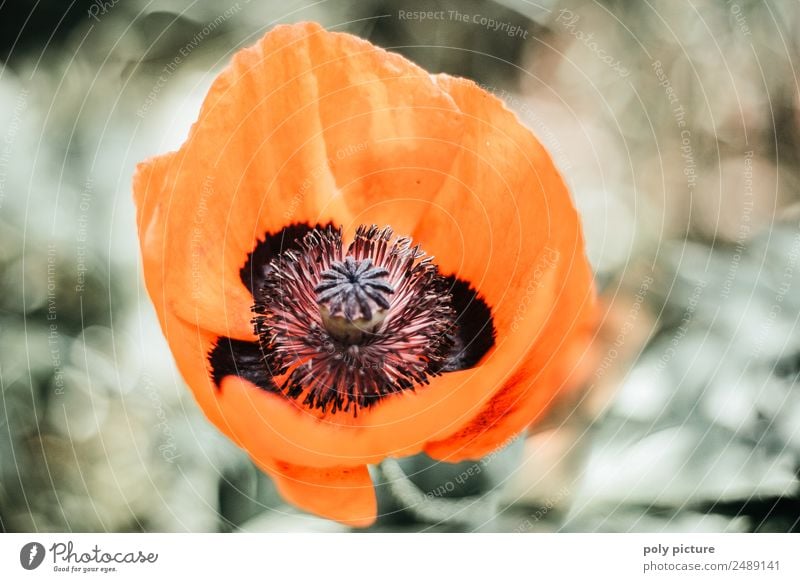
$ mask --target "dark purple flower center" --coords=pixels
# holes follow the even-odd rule
[[[430,258],[407,238],[394,238],[391,229],[361,226],[347,249],[343,247],[341,231],[330,228],[313,230],[304,237],[298,247],[280,254],[273,262],[263,284],[255,294],[254,323],[267,366],[275,376],[286,376],[278,389],[293,399],[303,397],[302,404],[323,412],[354,411],[371,406],[382,398],[428,382],[428,377],[442,373],[456,340],[454,333],[455,314],[447,284]]]
[[[240,269],[241,280],[254,297],[256,343],[220,335],[208,356],[214,385],[221,391],[225,377],[238,376],[262,390],[303,402],[306,407],[332,414],[345,409],[356,416],[360,408],[375,406],[385,397],[414,389],[437,375],[475,367],[493,345],[496,337],[490,308],[470,283],[453,275],[441,277],[431,259],[407,238],[393,238],[390,228],[360,227],[353,243],[344,249],[340,230],[331,226],[295,223],[263,236]]]

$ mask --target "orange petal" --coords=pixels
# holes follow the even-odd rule
[[[149,179],[137,181],[136,197],[141,218],[156,217],[164,240],[163,254],[155,259],[166,274],[165,295],[171,309],[182,318],[218,334],[244,340],[253,339],[250,308],[252,300],[238,273],[259,238],[294,222],[352,224],[371,220],[374,208],[394,214],[399,229],[405,215],[407,228],[416,221],[394,199],[432,197],[443,180],[460,133],[459,111],[421,68],[352,36],[327,32],[312,23],[276,27],[254,46],[236,54],[231,64],[214,82],[185,144],[175,153],[148,160],[138,171]],[[353,218],[351,207],[360,215]]]
[[[433,201],[430,210],[414,231],[414,239],[420,241],[427,252],[434,255],[443,274],[454,273],[470,282],[478,289],[492,309],[499,335],[508,334],[515,320],[523,319],[532,302],[523,300],[535,291],[544,273],[560,265],[583,270],[587,268],[579,219],[564,183],[549,155],[533,135],[502,102],[466,79],[437,75],[437,83],[449,93],[464,114],[465,132],[448,180]],[[583,295],[587,289],[583,286],[565,291]]]
[[[227,423],[234,428],[237,440],[254,456],[285,459],[298,464],[319,467],[379,462],[389,456],[404,456],[420,452],[427,442],[443,440],[456,433],[478,416],[494,395],[510,380],[540,340],[544,338],[548,347],[546,332],[555,337],[553,330],[541,327],[548,321],[551,306],[542,301],[536,313],[528,312],[525,332],[498,336],[498,343],[477,367],[432,378],[429,385],[418,387],[415,393],[405,393],[385,399],[373,409],[360,411],[357,419],[345,413],[321,419],[281,396],[262,391],[246,380],[232,376],[227,377],[219,394],[219,403]],[[554,269],[543,275],[541,293],[544,298],[555,297],[564,269]]]
[[[447,177],[463,131],[461,115],[448,95],[435,84],[428,73],[399,55],[378,49],[369,43],[349,35],[321,34],[310,38],[310,52],[318,66],[315,70],[320,98],[317,104],[329,160],[336,183],[353,215],[354,225],[390,222],[397,233],[408,234]]]
[[[445,439],[428,443],[424,451],[433,458],[449,462],[478,459],[502,447],[539,418],[564,395],[579,386],[591,374],[593,361],[590,345],[594,334],[595,302],[589,286],[587,292],[583,302],[568,301],[557,307],[570,315],[561,320],[551,322],[550,326],[557,325],[558,329],[548,329],[541,332],[542,340],[537,342],[514,373],[481,409],[479,413],[462,429]],[[574,275],[566,285],[580,284],[587,285],[587,281],[578,281]]]
[[[446,270],[471,281],[490,303],[497,332],[497,344],[476,368],[434,378],[415,393],[388,398],[356,419],[342,414],[322,420],[277,395],[265,393],[242,379],[228,378],[220,394],[220,406],[246,448],[258,456],[277,457],[308,466],[331,466],[378,462],[387,456],[401,456],[421,451],[428,441],[434,441],[437,454],[458,453],[469,455],[498,446],[514,432],[521,430],[548,406],[561,386],[562,363],[549,363],[552,350],[573,351],[572,336],[584,332],[593,308],[592,278],[584,254],[578,217],[561,178],[539,143],[502,104],[467,81],[438,77],[465,114],[465,135],[447,180],[417,228],[416,237]],[[507,414],[511,419],[493,431],[485,430]]]
[[[489,394],[477,370],[457,372],[433,379],[431,386],[420,388],[416,395],[403,395],[387,401],[374,411],[360,415],[358,420],[343,414],[323,422],[280,396],[265,392],[242,378],[228,375],[219,389],[213,384],[208,356],[218,337],[177,317],[169,309],[163,293],[163,271],[159,268],[151,268],[146,284],[179,369],[204,412],[219,429],[256,459],[283,459],[294,463],[325,467],[347,466],[378,462],[390,455],[402,456],[420,451],[427,440],[454,432],[478,411],[481,403]],[[143,261],[154,265],[151,255],[163,252],[158,235],[142,241]],[[508,370],[507,364],[498,359],[497,370]],[[140,172],[136,179],[147,180],[146,173]],[[454,395],[461,396],[453,402]]]
[[[216,335],[175,316],[164,292],[165,266],[160,259],[164,254],[164,238],[158,214],[161,208],[156,195],[164,180],[170,177],[168,169],[156,167],[166,163],[167,158],[160,158],[153,164],[140,164],[134,177],[134,191],[137,197],[137,218],[139,229],[142,258],[145,274],[145,284],[157,314],[162,329],[184,380],[191,389],[200,406],[209,420],[228,436],[236,441],[235,437],[225,422],[216,395],[216,388],[212,379],[208,355],[218,339]]]
[[[367,527],[375,521],[377,512],[376,493],[366,466],[344,467],[335,467],[320,469],[298,466],[287,463],[268,460],[263,461],[255,461],[271,476],[280,494],[287,502],[320,516],[354,527]]]
[[[439,207],[427,215],[414,233],[436,257],[444,273],[453,272],[474,283],[492,308],[499,344],[521,335],[532,338],[529,348],[513,366],[513,374],[495,387],[495,393],[468,425],[449,438],[429,444],[425,451],[433,456],[453,461],[482,456],[502,445],[542,414],[562,391],[577,380],[572,371],[587,348],[596,314],[592,277],[585,255],[579,219],[563,182],[542,146],[503,104],[469,81],[438,75],[438,83],[449,92],[468,120],[462,150],[453,168],[453,175],[433,202]],[[557,276],[548,280],[547,273],[557,272]],[[487,375],[487,382],[499,381]]]
[[[494,374],[505,375],[526,347],[525,338],[519,336],[520,344],[512,350],[508,342],[485,367],[453,373],[433,379],[430,386],[421,387],[416,394],[404,394],[383,403],[373,411],[363,413],[356,420],[344,414],[322,421],[280,396],[265,392],[243,379],[232,376],[227,377],[218,391],[212,382],[208,354],[216,340],[216,336],[174,315],[163,291],[164,265],[156,259],[164,254],[162,230],[147,227],[145,213],[140,211],[140,229],[148,228],[150,235],[141,240],[147,287],[179,368],[203,410],[213,423],[254,457],[260,459],[282,459],[296,464],[325,467],[379,462],[389,455],[400,456],[420,452],[427,440],[444,437],[456,431],[479,411],[481,404],[492,394],[483,374],[491,368]],[[137,191],[146,192],[146,186],[152,179],[146,166],[136,174]],[[157,211],[150,223],[158,225]]]
[[[571,336],[584,329],[592,294],[578,218],[563,183],[542,146],[501,103],[469,82],[439,75],[436,88],[418,68],[361,41],[323,32],[311,25],[279,28],[240,57],[215,85],[188,145],[169,164],[155,160],[151,171],[141,170],[138,183],[165,184],[168,189],[153,211],[147,202],[140,211],[140,231],[153,239],[142,242],[147,279],[167,273],[162,305],[170,328],[172,311],[217,333],[243,339],[252,337],[243,322],[231,328],[231,316],[250,317],[244,297],[230,301],[245,254],[273,219],[277,229],[286,221],[264,210],[254,192],[259,177],[269,181],[264,200],[280,199],[284,183],[296,186],[297,176],[281,171],[295,163],[302,174],[313,155],[328,156],[339,126],[328,118],[337,111],[320,95],[319,118],[325,120],[326,144],[296,140],[284,126],[272,132],[270,141],[254,144],[237,137],[256,111],[258,120],[270,120],[271,111],[262,111],[261,103],[277,93],[289,101],[280,88],[265,96],[262,86],[270,86],[265,71],[295,87],[297,104],[315,96],[303,82],[312,76],[315,90],[325,85],[323,72],[342,50],[353,47],[347,58],[358,64],[361,52],[376,61],[368,66],[385,68],[371,76],[362,70],[364,88],[394,86],[397,91],[367,93],[395,111],[384,114],[380,105],[366,117],[340,103],[346,123],[372,137],[376,149],[353,153],[340,165],[330,164],[322,182],[297,202],[311,222],[325,221],[328,216],[312,210],[341,204],[330,216],[349,225],[355,217],[377,217],[376,223],[417,224],[414,237],[434,256],[445,271],[469,280],[489,302],[497,331],[497,344],[477,367],[431,379],[431,385],[389,398],[355,418],[340,414],[321,420],[281,396],[265,392],[241,378],[228,376],[219,391],[208,391],[209,379],[194,380],[199,361],[196,342],[181,346],[169,337],[177,360],[205,411],[256,459],[281,459],[300,466],[329,467],[354,466],[418,452],[429,442],[437,442],[437,454],[457,453],[471,446],[480,451],[537,416],[557,391],[564,367],[548,364],[548,350],[573,350]],[[217,237],[200,254],[202,297],[182,302],[193,271],[185,266],[192,225],[184,217],[191,214],[191,171],[200,158],[221,177],[214,185],[235,184],[207,197],[208,219],[202,227]],[[312,59],[305,47],[328,37],[342,43],[312,74],[296,63],[304,56]],[[249,97],[250,109],[216,106],[242,85],[263,101]],[[509,413],[514,419],[493,433],[468,431],[488,419],[490,426]],[[404,193],[390,190],[393,180],[414,191],[413,201],[403,201]],[[211,143],[228,163],[217,171],[208,148]],[[515,385],[531,387],[509,399],[507,385],[516,378]],[[346,88],[356,83],[347,75],[348,68],[334,68]],[[408,103],[416,105],[431,127],[416,122]],[[267,166],[236,161],[248,152]],[[546,381],[534,380],[539,363],[547,368]],[[212,139],[210,118],[227,141]],[[286,43],[293,47],[283,58],[261,58],[266,54],[281,54]],[[346,196],[327,189],[333,179]],[[402,83],[413,76],[416,93]],[[156,227],[142,228],[148,213]],[[343,89],[343,94],[354,100],[360,93]],[[230,143],[240,144],[237,151],[226,153]],[[449,121],[461,118],[461,126],[454,129]],[[299,122],[300,135],[312,131]],[[387,130],[382,139],[373,136],[381,128]],[[173,191],[177,210],[168,207]],[[159,174],[158,179],[144,180],[147,174]],[[276,108],[286,114],[288,103]],[[462,136],[454,152],[455,135]],[[405,108],[401,96],[409,94]],[[438,106],[425,106],[439,98]],[[403,170],[393,160],[402,160]]]

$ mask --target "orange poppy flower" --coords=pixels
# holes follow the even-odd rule
[[[361,527],[376,519],[376,499],[367,466],[385,458],[424,453],[450,462],[478,458],[496,449],[537,420],[560,393],[571,388],[582,375],[579,363],[591,335],[595,304],[591,274],[585,257],[579,220],[563,182],[542,146],[501,102],[468,80],[427,73],[407,60],[347,34],[327,32],[315,23],[276,27],[252,47],[238,52],[212,85],[187,140],[178,151],[141,162],[133,180],[146,285],[179,368],[207,417],[272,477],[284,499],[313,513]]]

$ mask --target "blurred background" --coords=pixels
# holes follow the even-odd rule
[[[276,23],[315,20],[405,55],[428,70],[467,76],[502,98],[546,145],[570,187],[584,223],[588,252],[606,310],[598,341],[598,368],[583,393],[553,409],[547,420],[500,452],[473,464],[445,465],[420,456],[375,466],[381,514],[375,531],[800,531],[800,334],[800,75],[800,3],[793,0],[596,0],[448,0],[281,1],[77,0],[63,3],[20,0],[0,5],[0,531],[340,531],[343,526],[303,514],[281,502],[268,478],[206,421],[176,372],[142,283],[130,182],[135,162],[180,145],[212,80],[237,49],[251,44]]]

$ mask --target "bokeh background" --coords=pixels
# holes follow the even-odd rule
[[[468,76],[502,98],[546,145],[574,194],[605,311],[597,342],[598,368],[582,392],[506,449],[473,464],[447,465],[419,456],[374,467],[382,514],[374,531],[799,531],[800,450],[800,269],[800,3],[793,0],[500,0],[223,1],[125,0],[54,2],[0,2],[0,531],[340,531],[343,526],[303,514],[281,502],[268,478],[205,421],[177,373],[142,285],[130,183],[135,162],[180,145],[211,81],[235,50],[248,45],[277,23],[312,19],[402,53],[430,71]],[[421,10],[440,13],[432,17],[408,16]]]

